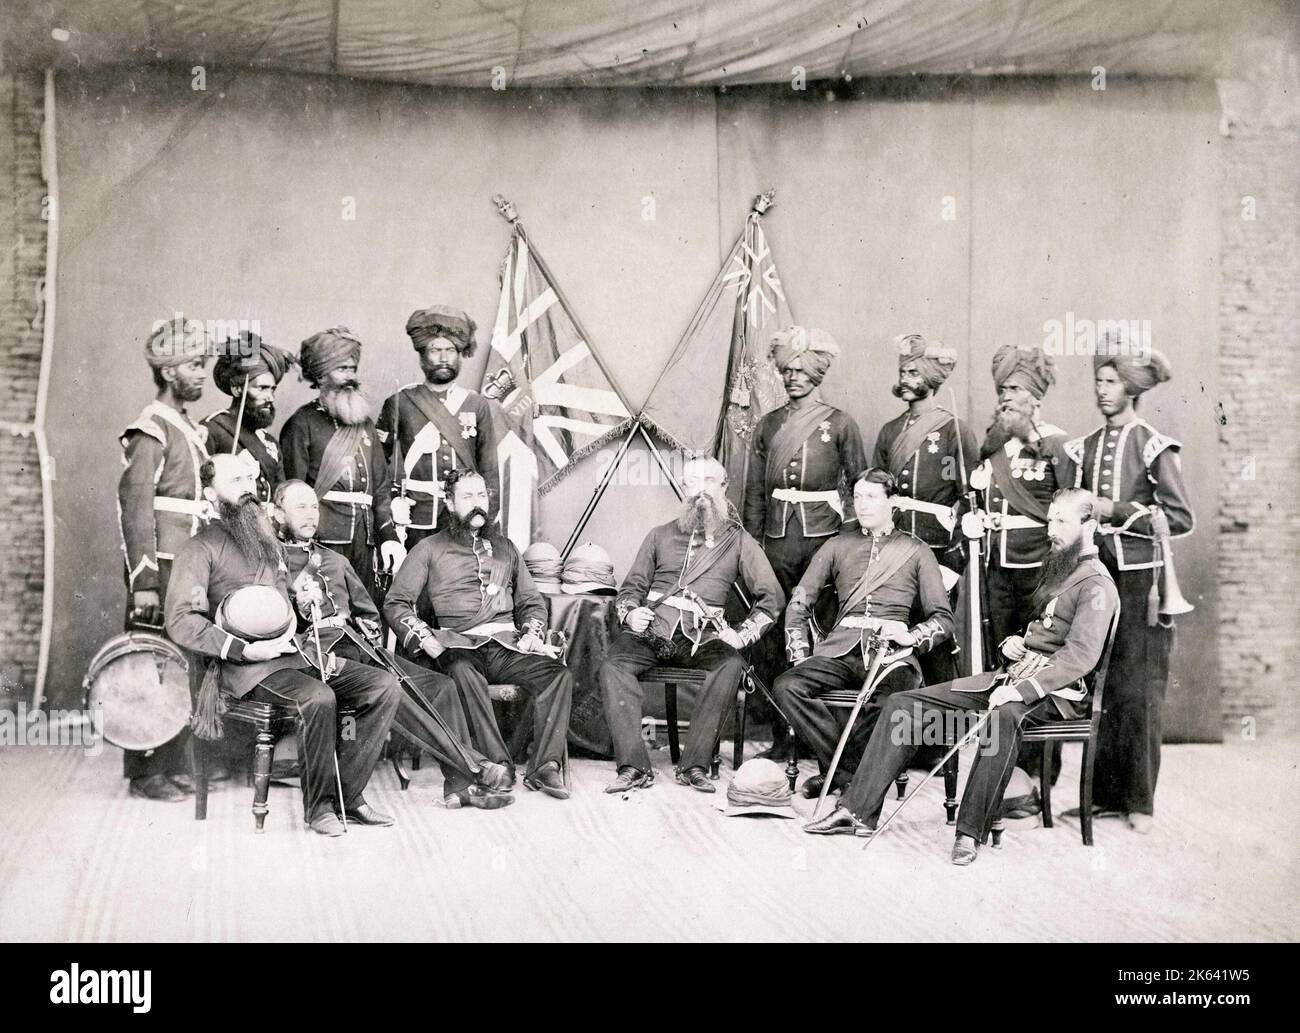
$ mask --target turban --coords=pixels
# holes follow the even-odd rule
[[[1031,345],[1005,344],[996,350],[992,363],[992,374],[995,386],[999,391],[1004,385],[1019,386],[1029,391],[1040,400],[1055,381],[1053,359],[1037,346]]]
[[[944,383],[955,367],[957,360],[956,351],[938,342],[927,342],[920,334],[905,334],[894,339],[899,355],[899,367],[914,362],[932,391]]]
[[[242,386],[246,377],[250,380],[269,372],[278,386],[291,365],[298,361],[289,351],[266,344],[258,334],[242,330],[239,335],[224,342],[223,353],[214,365],[212,377],[214,383],[224,394],[233,395],[235,386]]]
[[[145,356],[150,366],[155,369],[180,365],[196,358],[207,357],[212,351],[212,344],[205,331],[202,323],[197,320],[188,320],[179,314],[173,320],[155,325],[146,343]]]
[[[406,331],[417,351],[429,341],[441,336],[455,342],[458,351],[467,356],[473,355],[476,345],[475,336],[476,324],[464,311],[445,306],[435,306],[413,312],[406,323]]]
[[[561,574],[561,591],[570,594],[592,593],[599,594],[615,594],[617,590],[613,564],[606,550],[591,541],[575,548],[563,566]]]
[[[312,335],[302,342],[299,357],[303,377],[314,386],[318,386],[328,373],[350,362],[359,362],[362,342],[347,327],[337,326]]]
[[[1111,354],[1099,347],[1093,361],[1094,373],[1107,366],[1113,367],[1123,383],[1128,396],[1137,397],[1157,384],[1170,380],[1172,373],[1170,365],[1164,354],[1151,348],[1144,354]]]
[[[795,326],[777,332],[771,339],[770,354],[779,371],[789,368],[797,361],[815,384],[819,384],[824,378],[833,358],[839,354],[838,346],[830,334],[822,330]]]

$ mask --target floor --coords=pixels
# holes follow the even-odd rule
[[[1155,831],[1142,838],[1117,819],[1098,823],[1094,848],[1083,848],[1073,819],[1045,830],[1036,818],[1010,823],[1002,850],[985,850],[970,869],[950,866],[938,778],[867,852],[862,840],[806,836],[797,821],[721,815],[729,766],[710,797],[673,784],[665,751],[655,758],[660,778],[652,789],[623,798],[599,792],[612,773],[608,762],[573,761],[574,798],[564,803],[522,790],[515,806],[494,812],[444,810],[436,768],[426,765],[403,793],[390,767],[379,768],[367,797],[399,820],[389,829],[358,828],[331,841],[305,830],[297,789],[273,787],[265,834],[253,834],[250,788],[228,784],[211,795],[208,821],[194,822],[192,805],[147,803],[128,796],[114,748],[94,757],[72,748],[8,747],[0,756],[0,939],[53,941],[436,940],[1161,940],[1293,940],[1300,936],[1300,791],[1296,738],[1166,747]],[[1077,803],[1078,750],[1070,746],[1055,799],[1058,811]]]

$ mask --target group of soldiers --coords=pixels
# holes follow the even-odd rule
[[[642,731],[642,674],[660,664],[705,672],[675,780],[702,792],[716,791],[707,770],[740,679],[753,674],[820,768],[802,787],[807,796],[822,791],[844,724],[823,697],[862,686],[877,649],[889,652],[888,670],[856,723],[833,782],[840,804],[807,832],[871,834],[887,788],[921,741],[896,731],[935,709],[987,714],[1001,733],[997,747],[982,746],[963,799],[952,860],[969,864],[998,812],[1028,724],[1086,713],[1086,683],[1118,614],[1096,769],[1096,807],[1121,812],[1139,832],[1151,827],[1172,626],[1147,612],[1162,563],[1161,528],[1183,535],[1193,527],[1174,442],[1136,415],[1140,395],[1170,375],[1165,357],[1104,341],[1093,361],[1101,428],[1075,440],[1043,418],[1041,405],[1055,379],[1053,358],[1037,346],[1006,344],[992,360],[998,407],[982,442],[937,396],[957,361],[954,351],[913,333],[896,339],[898,416],[881,427],[870,460],[854,419],[824,401],[819,387],[839,349],[824,331],[794,326],[776,333],[769,348],[789,401],[757,424],[739,508],[729,502],[726,468],[703,456],[686,462],[680,513],[647,535],[614,603],[619,627],[598,672],[617,773],[607,792],[624,794],[655,781]],[[447,804],[492,809],[510,804],[515,771],[487,692],[493,682],[515,683],[533,700],[533,744],[524,784],[561,800],[568,796],[565,744],[573,681],[547,631],[547,608],[517,550],[496,527],[497,464],[491,403],[454,382],[475,345],[475,324],[464,312],[440,306],[413,312],[406,326],[424,377],[387,398],[375,423],[358,378],[361,340],[340,326],[307,337],[296,357],[246,333],[220,346],[212,377],[231,405],[195,424],[186,409],[200,397],[213,342],[181,319],[157,328],[145,347],[158,395],[122,436],[125,467],[119,493],[131,623],[161,623],[180,646],[204,658],[223,692],[296,704],[302,717],[305,818],[318,833],[340,834],[342,815],[365,824],[391,824],[362,794],[390,726],[440,760]],[[252,641],[219,626],[221,600],[247,585],[273,586],[296,610],[296,624],[278,640]],[[184,734],[162,748],[125,756],[133,794],[179,800],[189,789]],[[295,361],[318,396],[287,419],[278,441],[271,433],[275,388]],[[336,710],[345,705],[357,714],[355,742],[336,737]],[[961,573],[978,561],[982,606],[972,608]],[[980,636],[997,655],[972,672],[968,644]],[[988,628],[967,626],[977,612]]]

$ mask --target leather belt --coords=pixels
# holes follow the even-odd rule
[[[325,501],[369,507],[373,505],[373,497],[370,493],[332,490],[326,492],[321,500]]]
[[[895,509],[925,513],[936,518],[945,529],[950,532],[955,528],[956,524],[951,507],[927,502],[903,495],[896,495],[891,499]]]
[[[405,490],[424,493],[440,499],[445,497],[445,489],[442,481],[430,481],[407,478],[402,482]]]
[[[460,633],[467,636],[488,638],[503,632],[516,632],[515,624],[508,622],[488,622],[466,630]]]
[[[777,488],[772,491],[772,498],[777,501],[789,503],[825,503],[829,506],[843,519],[843,508],[839,492],[835,490],[821,491],[808,491],[790,488]]]

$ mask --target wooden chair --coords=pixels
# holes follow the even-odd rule
[[[224,711],[223,722],[245,725],[253,729],[255,737],[252,772],[253,798],[252,809],[257,833],[263,832],[268,806],[270,779],[275,745],[279,738],[296,731],[298,716],[297,709],[286,704],[255,701],[249,698],[237,699],[223,692]],[[208,752],[213,746],[194,735],[192,739],[193,774],[195,785],[195,820],[206,820],[208,792]],[[342,718],[355,713],[352,708],[345,707],[338,710],[338,716]]]
[[[1086,680],[1090,685],[1091,694],[1090,711],[1088,717],[1069,720],[1050,720],[1024,727],[1023,742],[1041,742],[1043,746],[1039,775],[1043,827],[1053,828],[1051,797],[1051,769],[1057,742],[1082,742],[1083,750],[1080,777],[1080,821],[1083,846],[1093,846],[1092,797],[1096,741],[1103,708],[1104,688],[1119,620],[1118,606],[1109,627],[1101,659],[1092,673]],[[1004,829],[1003,821],[999,816],[991,828],[992,846],[999,847]]]
[[[644,684],[663,684],[665,700],[665,719],[668,733],[670,757],[675,768],[679,763],[681,755],[677,703],[677,690],[680,685],[702,686],[708,671],[667,666],[656,666],[643,673],[638,679]],[[711,779],[719,779],[721,759],[720,738],[715,742],[709,775]],[[738,731],[733,752],[733,765],[737,769],[743,761],[743,733]],[[740,709],[740,728],[743,729],[743,711],[746,692],[743,680],[738,691],[737,705]]]

